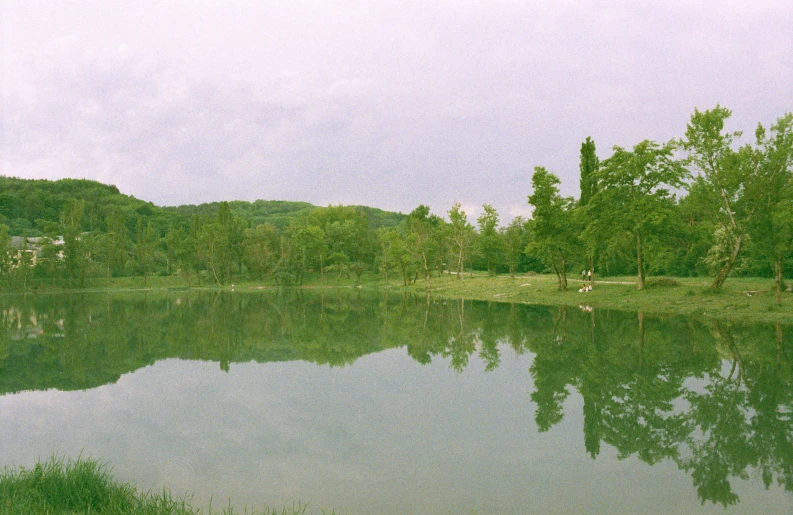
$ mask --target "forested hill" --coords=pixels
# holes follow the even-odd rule
[[[285,229],[292,222],[318,208],[314,205],[304,202],[265,200],[257,200],[253,202],[239,201],[228,202],[231,214],[243,220],[251,227],[266,223],[270,223],[279,229]],[[371,227],[396,227],[407,217],[403,214],[364,206],[350,206],[365,213]],[[163,208],[169,211],[179,213],[188,217],[196,215],[212,219],[217,217],[220,207],[220,201],[195,205],[185,205]]]
[[[133,229],[138,218],[143,218],[161,231],[180,222],[181,216],[163,209],[153,204],[119,192],[117,187],[85,179],[37,180],[30,180],[0,176],[0,224],[8,226],[8,233],[13,236],[39,236],[47,230],[47,224],[60,224],[60,217],[70,202],[76,201],[84,201],[84,215],[81,228],[86,231],[105,230],[105,220],[110,213],[118,212],[123,214],[129,229]]]
[[[39,236],[46,232],[47,224],[60,224],[60,217],[69,203],[74,200],[86,202],[82,227],[83,231],[106,231],[106,218],[112,213],[121,213],[130,233],[134,231],[139,218],[150,224],[162,235],[171,227],[188,224],[194,214],[207,219],[217,218],[220,202],[172,207],[161,207],[120,192],[116,186],[84,179],[30,180],[0,176],[0,224],[6,225],[10,236]],[[236,201],[228,202],[231,213],[250,228],[268,222],[282,231],[292,222],[319,208],[309,203],[301,202],[258,200],[254,202]],[[406,215],[363,206],[354,206],[366,215],[372,228],[397,226],[405,219]]]

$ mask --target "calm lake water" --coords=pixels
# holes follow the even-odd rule
[[[350,514],[429,513],[725,513],[782,513],[793,511],[793,327],[705,322],[684,318],[657,318],[637,313],[435,299],[341,291],[288,293],[173,292],[169,294],[0,296],[0,466],[28,466],[51,455],[100,457],[111,464],[116,476],[145,490],[169,487],[177,496],[192,491],[195,505],[227,506],[229,496],[235,506],[291,505],[294,500]]]

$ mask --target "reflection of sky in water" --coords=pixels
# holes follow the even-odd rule
[[[4,465],[28,465],[51,454],[100,456],[111,463],[118,477],[133,481],[143,489],[169,486],[177,495],[191,491],[200,505],[213,495],[216,508],[230,496],[238,505],[289,504],[297,500],[350,513],[469,513],[472,508],[481,513],[724,513],[722,506],[700,505],[688,475],[667,461],[652,467],[633,457],[617,461],[615,449],[605,444],[595,461],[584,450],[582,398],[574,392],[565,403],[565,419],[546,433],[537,433],[531,400],[530,355],[516,356],[510,348],[501,346],[502,363],[495,371],[485,373],[483,363],[474,355],[464,373],[453,372],[447,360],[437,359],[429,366],[420,365],[399,348],[361,357],[352,367],[332,368],[301,362],[231,364],[230,373],[221,372],[217,362],[166,360],[125,375],[116,383],[85,391],[27,392],[0,397],[0,454]],[[790,496],[774,486],[766,493],[757,477],[748,482],[732,480],[740,499],[736,513],[767,512],[768,506],[793,507]]]

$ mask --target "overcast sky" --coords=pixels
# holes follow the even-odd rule
[[[563,194],[578,196],[578,163],[581,141],[591,135],[602,159],[617,145],[631,147],[643,139],[662,141],[681,136],[694,108],[709,109],[718,103],[733,110],[730,126],[752,136],[757,122],[770,123],[793,108],[793,3],[789,0],[720,1],[419,1],[160,1],[156,2],[0,0],[1,55],[0,174],[25,178],[86,178],[114,184],[123,192],[163,206],[223,200],[299,200],[319,204],[363,204],[407,213],[422,202],[441,215],[457,200],[475,217],[482,203],[494,204],[504,220],[529,212],[526,201],[533,167],[541,164],[561,177]]]

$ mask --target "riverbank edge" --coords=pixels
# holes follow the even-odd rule
[[[4,296],[59,294],[217,291],[251,292],[281,290],[347,290],[374,291],[492,302],[541,305],[588,309],[609,309],[638,312],[659,316],[688,316],[703,320],[733,321],[743,323],[768,323],[793,324],[793,293],[783,292],[781,305],[776,305],[772,280],[761,278],[730,278],[720,291],[712,291],[709,278],[649,278],[646,289],[638,291],[633,277],[611,277],[596,281],[592,291],[579,293],[580,281],[570,280],[567,292],[559,291],[556,277],[552,275],[534,274],[511,277],[507,275],[490,276],[478,273],[465,275],[461,280],[454,273],[431,277],[429,289],[421,279],[407,286],[396,280],[385,281],[371,276],[358,284],[352,279],[309,278],[304,285],[283,287],[272,284],[247,280],[231,285],[188,285],[178,277],[150,277],[145,285],[141,278],[116,278],[82,288],[69,289],[49,286],[24,292],[1,292]]]

